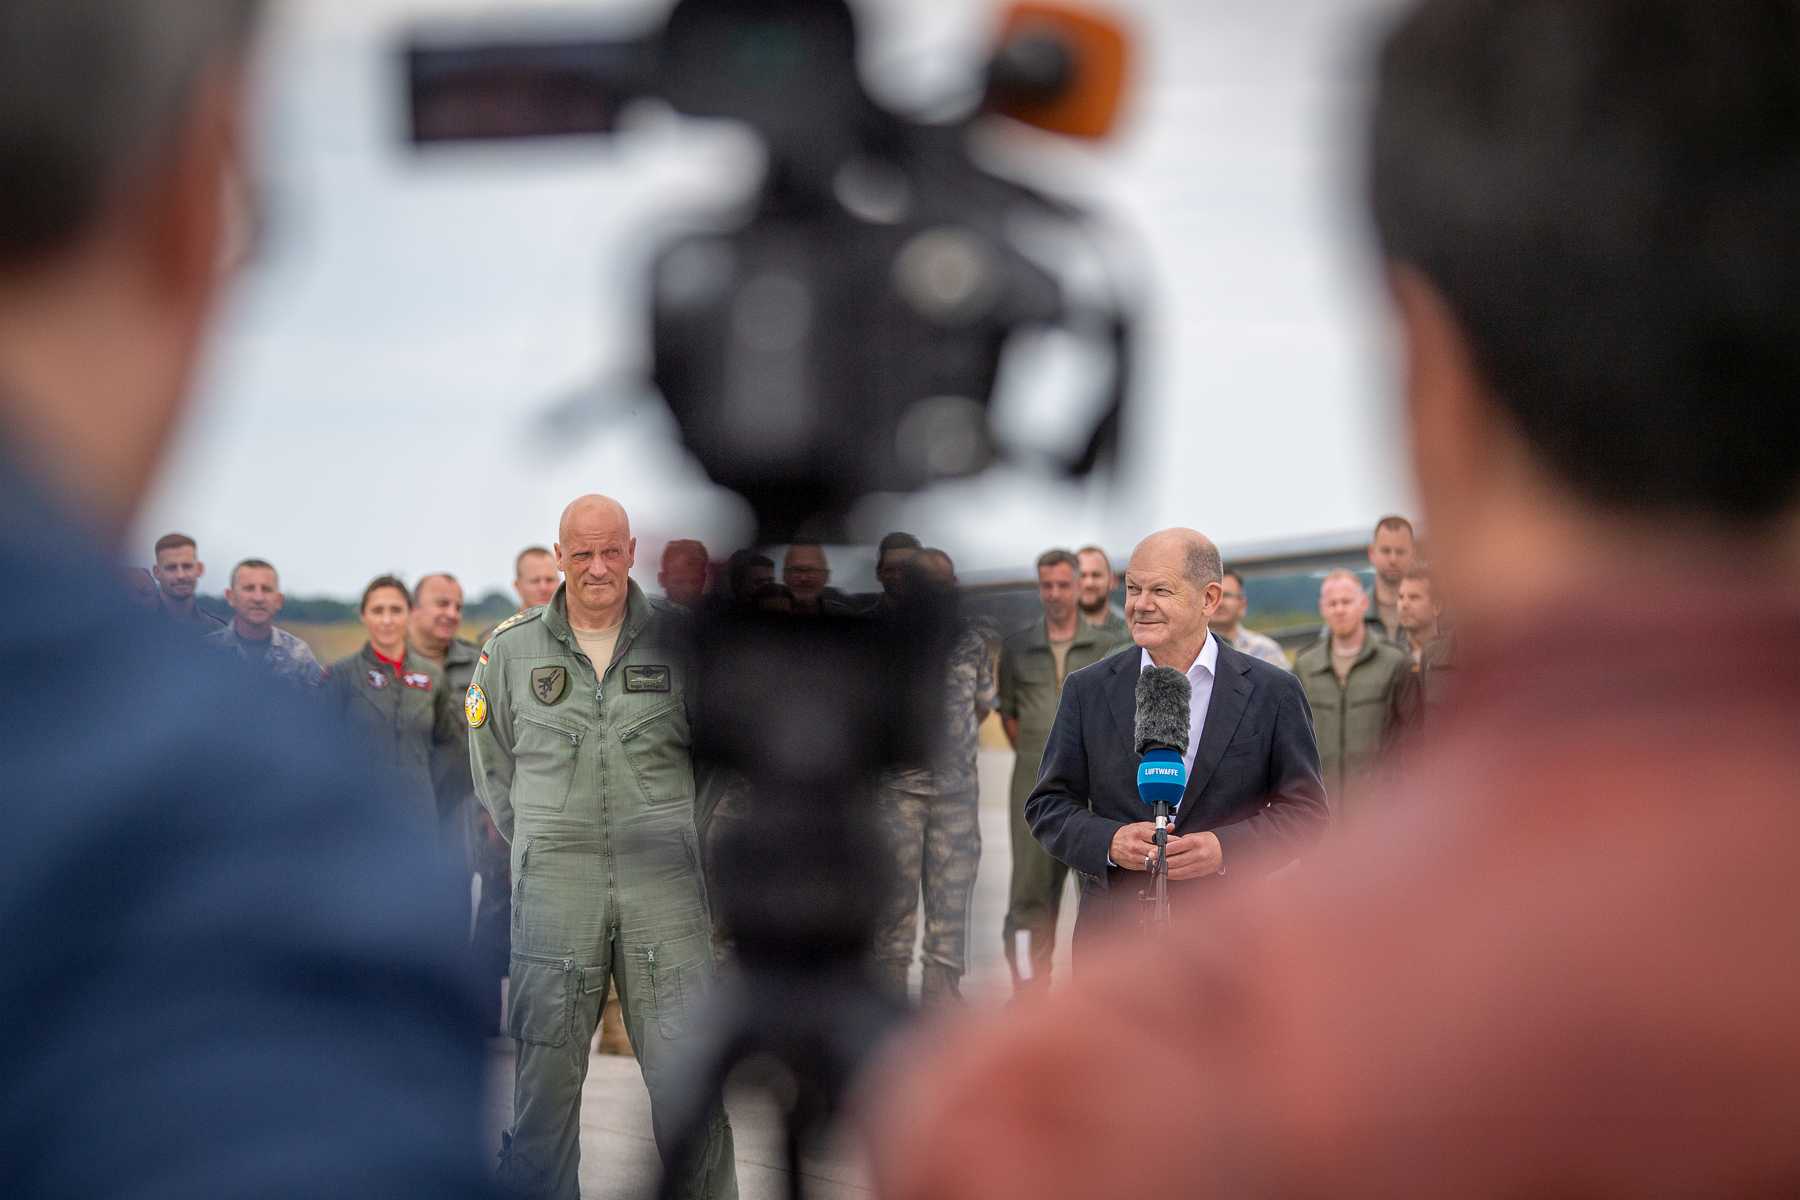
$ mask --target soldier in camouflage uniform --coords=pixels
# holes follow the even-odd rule
[[[964,621],[951,646],[945,683],[943,740],[933,765],[890,772],[881,779],[880,811],[893,845],[899,883],[884,919],[876,948],[877,963],[886,981],[896,992],[905,993],[912,959],[921,893],[926,916],[921,952],[921,1000],[928,1004],[959,998],[961,978],[967,968],[968,913],[980,855],[977,766],[978,728],[995,704],[995,680],[992,650],[978,627]],[[919,550],[911,567],[929,586],[954,587],[954,565],[942,550]]]
[[[310,647],[298,637],[272,624],[283,604],[276,569],[265,560],[251,558],[241,562],[233,569],[225,597],[234,612],[233,620],[201,638],[205,646],[231,654],[281,680],[307,687],[319,687],[325,675]]]
[[[512,849],[513,907],[509,1033],[517,1043],[513,1122],[501,1149],[500,1182],[510,1194],[571,1200],[578,1196],[580,1093],[609,981],[617,984],[627,1031],[650,1095],[654,1134],[666,1153],[678,1052],[692,1013],[714,978],[710,920],[700,869],[690,715],[693,680],[687,615],[673,605],[647,598],[628,575],[636,550],[626,513],[615,501],[590,495],[564,511],[556,553],[566,580],[549,602],[500,624],[482,651],[465,704],[476,793]],[[680,1183],[683,1196],[736,1196],[732,1132],[720,1107],[703,1148]]]
[[[269,637],[260,645],[245,637],[231,624],[203,637],[202,641],[207,647],[233,654],[242,660],[264,670],[274,678],[308,687],[317,687],[323,682],[324,672],[308,644],[296,635],[277,627],[270,630]]]

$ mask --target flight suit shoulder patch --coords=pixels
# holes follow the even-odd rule
[[[489,636],[490,642],[502,634],[524,623],[538,618],[542,611],[542,607],[531,609],[508,618],[497,625]]]
[[[664,597],[651,596],[646,598],[649,610],[655,616],[685,623],[691,621],[693,617],[691,610]]]

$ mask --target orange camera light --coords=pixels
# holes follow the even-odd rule
[[[1095,139],[1107,136],[1115,126],[1121,107],[1129,61],[1129,44],[1124,28],[1110,17],[1071,6],[1042,3],[1018,3],[1007,11],[1000,29],[995,73],[985,107],[991,111],[1039,128],[1072,137]]]

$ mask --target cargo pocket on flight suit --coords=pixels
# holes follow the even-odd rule
[[[512,792],[515,808],[546,812],[564,811],[573,785],[577,756],[583,736],[582,731],[526,713],[520,713],[515,717],[514,732],[515,781]]]
[[[538,955],[515,951],[511,957],[508,1034],[523,1043],[553,1047],[562,1046],[568,1041],[573,1020],[573,1006],[576,975],[572,959]]]
[[[533,840],[526,838],[517,847],[517,861],[510,864],[509,869],[512,880],[510,908],[512,925],[511,934],[514,944],[517,944],[523,933],[524,896]]]
[[[686,1033],[690,1011],[706,994],[712,975],[711,944],[709,933],[702,931],[645,948],[645,972],[650,994],[650,1013],[664,1039],[678,1040]]]
[[[688,721],[680,698],[673,698],[631,718],[620,729],[618,738],[647,804],[660,804],[689,799],[693,796],[693,778]]]

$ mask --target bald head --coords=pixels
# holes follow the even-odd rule
[[[1135,547],[1126,571],[1127,618],[1135,643],[1149,652],[1155,664],[1187,671],[1205,644],[1208,624],[1219,605],[1223,565],[1214,542],[1193,529],[1173,528],[1149,535]]]
[[[1179,561],[1179,569],[1196,587],[1203,588],[1209,584],[1222,582],[1223,575],[1222,560],[1218,548],[1207,536],[1193,529],[1177,527],[1155,532],[1142,540],[1134,550],[1131,562],[1136,563],[1143,556],[1173,565]]]
[[[559,540],[564,543],[569,542],[573,530],[616,532],[625,539],[630,539],[629,518],[622,506],[612,498],[599,494],[587,494],[573,500],[565,508],[559,521]]]
[[[1345,643],[1360,642],[1364,618],[1368,608],[1368,597],[1361,581],[1352,571],[1337,569],[1329,573],[1322,582],[1320,597],[1320,614],[1334,638]]]
[[[565,578],[565,594],[568,619],[575,628],[596,630],[609,628],[622,622],[629,595],[629,572],[635,561],[635,543],[624,507],[607,497],[590,493],[568,504],[561,517],[555,555]]]

